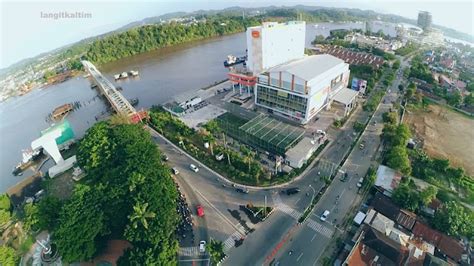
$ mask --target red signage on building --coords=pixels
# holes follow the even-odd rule
[[[252,33],[252,37],[257,38],[261,37],[260,36],[260,32],[255,30],[253,31],[252,31],[251,35]]]

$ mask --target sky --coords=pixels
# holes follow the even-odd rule
[[[155,1],[109,0],[96,1],[90,0],[75,1],[9,0],[0,0],[0,68],[4,68],[23,59],[37,55],[86,38],[111,31],[131,22],[172,12],[217,9],[233,6],[252,7],[260,7],[272,5],[284,5],[289,6],[300,4],[318,6],[369,9],[382,13],[390,13],[416,19],[419,10],[425,10],[432,13],[434,23],[445,26],[474,35],[473,28],[473,2],[469,0],[430,0],[402,0],[394,1],[386,0],[316,1],[307,2],[299,1],[260,0],[251,2],[247,0],[215,0],[211,1],[197,0],[159,0]],[[88,18],[48,18],[48,14],[60,12],[90,14]]]

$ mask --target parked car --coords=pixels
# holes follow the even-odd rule
[[[201,242],[200,240],[199,247],[199,251],[202,253],[206,252],[205,251],[206,241],[202,240]]]
[[[363,177],[361,177],[358,182],[357,185],[358,188],[361,188],[364,180],[363,181]]]
[[[169,159],[169,157],[165,154],[162,155],[162,160],[164,161],[168,161]]]
[[[179,172],[177,168],[173,167],[172,169],[172,173],[175,175],[179,174]]]
[[[199,168],[193,164],[190,164],[190,169],[195,172],[198,172],[199,170]]]
[[[237,187],[236,191],[241,193],[248,194],[249,192],[249,190],[248,189],[238,188]]]
[[[326,221],[327,218],[330,213],[330,212],[329,210],[325,210],[321,216],[320,215],[320,220],[322,221]]]
[[[290,188],[286,190],[286,194],[288,195],[292,195],[300,192],[300,189],[298,188]]]
[[[204,210],[202,206],[201,205],[197,205],[196,208],[196,210],[198,217],[203,217],[204,215]]]
[[[365,145],[362,143],[360,143],[359,147],[361,150],[364,149]]]

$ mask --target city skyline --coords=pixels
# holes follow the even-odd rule
[[[203,3],[199,1],[190,0],[177,2],[162,1],[138,3],[105,1],[94,3],[90,1],[78,2],[54,2],[31,1],[26,8],[23,2],[2,1],[2,16],[1,23],[2,33],[0,47],[2,54],[0,62],[0,68],[4,69],[20,61],[79,41],[86,38],[106,33],[117,29],[129,23],[151,17],[179,11],[190,12],[198,10],[215,10],[235,6],[248,7],[283,6],[292,6],[297,4],[339,8],[358,8],[364,10],[373,10],[380,13],[399,15],[416,20],[419,11],[423,9],[433,13],[433,24],[446,26],[473,35],[472,23],[465,23],[466,15],[472,19],[472,3],[460,1],[455,4],[441,1],[420,1],[413,3],[406,1],[381,1],[373,3],[363,0],[353,2],[339,1],[328,1],[312,3],[297,1],[273,2],[266,1],[255,3],[249,3],[245,1],[233,1],[232,3],[217,1]],[[72,17],[63,13],[77,13],[83,15]],[[36,42],[34,46],[30,46],[32,42]],[[16,25],[10,28],[6,25]],[[55,14],[60,17],[55,18]],[[449,5],[449,9],[445,8]]]

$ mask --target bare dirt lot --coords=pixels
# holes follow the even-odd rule
[[[462,166],[471,176],[474,175],[474,120],[439,105],[429,105],[426,110],[410,110],[405,117],[404,122],[409,124],[412,131],[416,137],[424,140],[424,149],[430,156],[446,158],[455,166]]]

